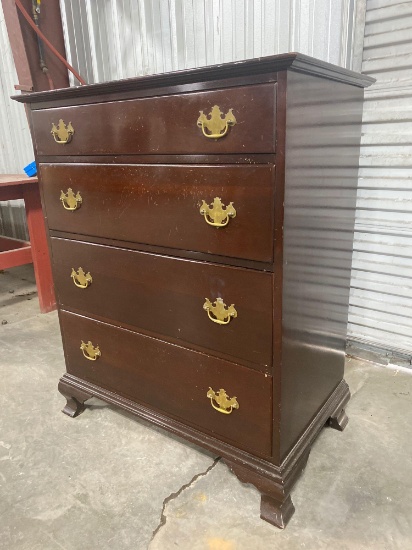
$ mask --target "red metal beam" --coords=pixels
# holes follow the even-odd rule
[[[38,42],[36,34],[18,11],[14,0],[2,0],[3,10],[19,82],[15,88],[27,91],[41,91],[50,89],[48,78],[40,67]],[[40,3],[40,28],[59,53],[66,59],[63,31],[59,0],[48,0]],[[55,88],[69,87],[68,69],[44,46],[44,59]],[[32,14],[32,0],[20,0],[28,14]]]
[[[24,195],[25,206],[27,215],[27,222],[30,238],[34,269],[38,292],[40,308],[43,314],[56,309],[56,304],[49,252],[46,232],[40,196],[39,186],[36,181],[32,184],[27,186]]]
[[[17,249],[0,252],[0,270],[4,270],[23,265],[27,264],[32,263],[32,255],[31,246],[30,246]]]
[[[39,186],[37,178],[11,174],[13,175],[0,175],[0,200],[8,200],[12,197],[24,198],[27,217],[27,222],[30,238],[30,243],[0,236],[0,269],[7,269],[33,262],[39,299],[40,309],[44,314],[56,308],[56,304],[50,262],[45,224],[41,204]],[[13,248],[18,250],[10,250]]]
[[[11,250],[29,247],[31,246],[29,241],[26,241],[9,237],[0,236],[0,253],[3,252]]]

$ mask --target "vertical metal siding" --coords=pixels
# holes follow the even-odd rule
[[[298,51],[340,65],[351,67],[355,15],[366,0],[98,0],[60,0],[68,56],[70,61],[91,83],[208,65],[292,51]]]
[[[61,0],[69,58],[84,73],[89,82],[95,82],[168,71],[292,51],[299,51],[349,68],[360,69],[376,78],[378,83],[366,92],[353,266],[349,332],[350,339],[371,343],[384,348],[396,348],[410,353],[412,349],[412,285],[409,280],[412,273],[412,201],[410,193],[411,175],[411,122],[412,3],[399,0],[368,0],[365,23],[365,0],[100,0]],[[362,56],[363,28],[365,24],[364,50]]]
[[[411,355],[412,351],[412,68],[412,2],[396,0],[368,0],[367,5],[363,60],[363,72],[376,78],[378,82],[366,91],[365,98],[359,181],[350,309],[349,338],[383,349],[390,349]]]
[[[11,100],[10,96],[15,93],[14,85],[18,82],[3,14],[3,10],[0,2],[0,51],[1,55],[0,86],[0,173],[23,173],[23,167],[34,159],[33,150],[28,125],[23,106]],[[27,238],[27,230],[25,218],[25,213],[22,201],[0,202],[0,233],[19,238]]]
[[[105,81],[225,62],[291,51],[299,51],[338,64],[351,66],[353,38],[351,31],[356,7],[361,11],[366,0],[98,0],[60,0],[68,60],[79,70],[89,83]],[[22,168],[33,159],[32,146],[23,107],[8,99],[14,92],[13,86],[17,81],[2,10],[0,6],[0,45],[2,56],[0,75],[0,172],[22,172]],[[23,238],[27,237],[24,211],[21,202],[0,203],[0,232]],[[72,78],[71,85],[77,84]]]

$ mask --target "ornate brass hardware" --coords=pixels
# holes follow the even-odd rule
[[[200,111],[200,115],[197,121],[197,125],[201,128],[205,137],[213,139],[223,138],[227,133],[230,126],[234,126],[237,122],[232,109],[230,109],[224,117],[218,105],[214,105],[209,115],[205,115],[203,111]],[[208,133],[204,130],[208,130]]]
[[[231,201],[226,208],[222,203],[220,197],[215,197],[212,204],[208,205],[203,199],[200,209],[200,214],[204,216],[205,221],[210,225],[216,227],[225,227],[229,222],[229,218],[235,218],[236,211]]]
[[[92,341],[88,341],[87,344],[81,340],[81,344],[80,349],[81,349],[83,354],[86,359],[93,361],[97,360],[101,355],[101,352],[98,345],[95,348],[91,342]]]
[[[227,307],[222,298],[217,298],[213,305],[207,297],[202,309],[207,311],[209,319],[214,322],[221,325],[225,325],[229,323],[232,318],[237,318],[237,312],[233,304]]]
[[[82,202],[82,198],[79,192],[75,195],[72,189],[68,188],[67,192],[65,193],[61,190],[60,200],[64,208],[69,211],[73,211],[81,207]]]
[[[57,144],[66,144],[70,142],[75,131],[70,121],[67,126],[61,118],[57,126],[52,122],[52,128],[51,132]]]
[[[229,398],[225,390],[220,388],[216,393],[210,386],[207,394],[207,398],[209,398],[211,402],[212,407],[219,412],[226,414],[231,414],[233,409],[239,409],[239,404],[236,397]]]
[[[80,266],[77,272],[72,267],[71,278],[72,278],[75,285],[79,288],[85,289],[86,288],[92,283],[92,277],[90,273],[90,272],[85,273],[83,269]]]

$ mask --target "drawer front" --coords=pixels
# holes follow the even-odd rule
[[[273,187],[273,167],[265,165],[255,166],[220,166],[96,165],[40,164],[40,172],[49,228],[69,232],[180,249],[197,251],[244,259],[268,262],[273,260],[273,214],[274,210]]]
[[[256,364],[258,369],[269,370],[272,356],[272,275],[268,273],[173,258],[116,248],[61,239],[51,238],[55,285],[59,302],[63,308],[72,308],[159,335],[182,341],[211,351]],[[218,297],[222,299],[226,307],[222,312],[216,310]],[[91,283],[79,273],[79,267],[86,273],[90,273]],[[228,309],[233,303],[237,317],[226,315],[234,312]],[[204,309],[207,298],[213,306],[208,310]],[[72,280],[72,268],[76,271]],[[216,319],[228,324],[219,324]]]
[[[274,153],[275,135],[275,84],[271,83],[213,91],[190,93],[149,98],[38,110],[32,112],[35,141],[38,155],[96,155],[119,154],[187,154]],[[203,134],[215,136],[226,133],[220,138],[207,137]],[[201,110],[204,114],[203,125],[199,119]],[[212,111],[213,106],[219,106],[221,116],[216,110]],[[52,134],[53,124],[58,133]],[[59,127],[60,119],[64,123]]]
[[[132,332],[63,311],[60,316],[67,367],[69,373],[172,416],[242,449],[266,456],[271,455],[272,378],[256,371]],[[216,402],[212,397],[206,397],[211,387],[215,394],[221,389],[225,390],[229,401]],[[230,413],[223,413],[212,407],[212,401],[215,407]],[[89,346],[80,350],[82,341]],[[97,358],[91,361],[87,356]]]

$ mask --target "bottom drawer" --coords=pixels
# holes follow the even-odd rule
[[[165,413],[237,447],[267,457],[271,455],[272,428],[272,377],[256,371],[149,337],[61,310],[60,320],[67,366],[67,371],[71,374]],[[87,346],[90,340],[92,346],[81,349],[82,340]],[[228,402],[223,393],[223,388],[227,392]]]

